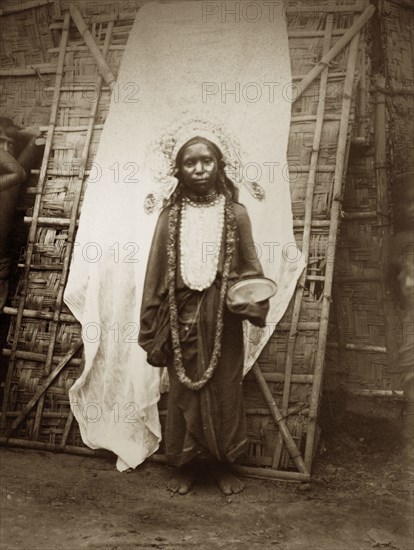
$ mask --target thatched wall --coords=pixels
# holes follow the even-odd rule
[[[385,316],[389,317],[389,340],[394,340],[396,347],[406,337],[407,327],[402,326],[393,290],[394,280],[384,289],[382,226],[388,226],[391,234],[394,230],[393,206],[396,181],[399,174],[414,170],[414,5],[408,2],[394,1],[376,2],[377,12],[371,24],[371,36],[366,48],[366,59],[368,74],[366,94],[367,100],[364,110],[366,118],[364,126],[359,126],[365,140],[355,140],[350,155],[344,196],[343,209],[347,214],[342,221],[334,282],[335,290],[333,307],[331,338],[340,349],[330,348],[327,355],[326,385],[332,389],[343,387],[353,395],[364,393],[398,399],[394,392],[401,390],[401,372],[395,351],[392,358],[388,355]],[[390,208],[388,212],[381,212],[375,163],[374,124],[376,93],[375,74],[385,75],[387,122],[386,127],[388,196]],[[394,302],[388,310],[384,310],[384,291],[391,294]],[[363,412],[369,408],[365,402],[358,409]]]

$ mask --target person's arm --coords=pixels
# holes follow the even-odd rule
[[[14,145],[14,152],[15,156],[8,151],[0,149],[0,192],[5,191],[13,187],[20,185],[26,178],[31,169],[39,163],[43,154],[44,145],[44,141],[41,137],[41,130],[37,127],[29,127],[18,131]]]
[[[17,141],[18,152],[17,157],[19,164],[29,173],[31,169],[39,164],[43,155],[45,140],[41,137],[42,133],[38,127],[28,127],[18,132]]]
[[[263,277],[263,271],[256,252],[256,248],[253,240],[251,224],[246,208],[239,204],[235,204],[235,214],[237,227],[238,257],[238,264],[236,268],[238,280],[255,277]],[[228,307],[230,311],[248,320],[253,324],[257,326],[264,327],[266,322],[266,318],[269,308],[269,300],[265,300],[261,302],[248,302],[240,304],[234,304],[228,303]]]
[[[7,190],[22,183],[26,177],[26,172],[25,170],[12,154],[7,151],[0,149],[0,193]]]

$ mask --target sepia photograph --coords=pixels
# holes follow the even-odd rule
[[[0,550],[413,550],[414,544],[414,0],[0,0]]]

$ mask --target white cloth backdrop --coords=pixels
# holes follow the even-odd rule
[[[246,326],[246,371],[252,366],[287,307],[304,263],[294,246],[286,154],[290,122],[290,103],[288,99],[291,79],[287,32],[281,5],[270,11],[268,5],[256,2],[257,9],[249,11],[241,9],[243,2],[148,3],[140,10],[129,37],[93,169],[87,185],[65,297],[65,301],[81,323],[85,349],[85,368],[70,391],[71,407],[80,427],[83,440],[90,448],[108,448],[118,455],[117,469],[137,466],[158,448],[161,435],[156,404],[159,398],[159,371],[146,363],[146,356],[137,344],[140,304],[147,257],[158,213],[147,214],[143,207],[145,197],[156,188],[146,164],[146,148],[184,111],[209,120],[212,116],[237,137],[244,153],[243,178],[258,182],[265,191],[265,200],[258,201],[242,187],[239,200],[247,207],[252,221],[254,240],[266,275],[277,282],[280,290],[272,301],[268,318],[269,328],[261,330]]]

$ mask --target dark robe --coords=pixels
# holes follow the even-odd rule
[[[242,321],[246,319],[259,326],[264,326],[269,305],[267,300],[258,304],[239,308],[238,314],[231,313],[225,305],[221,353],[216,369],[211,379],[201,390],[195,391],[186,388],[178,379],[173,364],[171,352],[167,353],[167,362],[170,384],[165,441],[167,458],[170,464],[180,467],[196,457],[232,462],[247,448],[246,425],[242,388],[244,355]],[[184,366],[187,376],[195,382],[208,367],[213,348],[221,281],[225,240],[224,229],[216,279],[210,287],[200,292],[189,289],[183,282],[179,267],[176,274],[176,297],[179,319],[179,332]],[[157,363],[157,354],[172,346],[169,325],[167,268],[168,219],[169,206],[161,212],[154,234],[144,286],[141,311],[141,325],[138,343],[148,352],[149,363],[162,367],[162,361]],[[264,276],[253,243],[250,220],[245,207],[238,203],[234,203],[236,226],[236,245],[229,277],[229,286],[243,278]],[[177,266],[180,259],[178,250]]]

